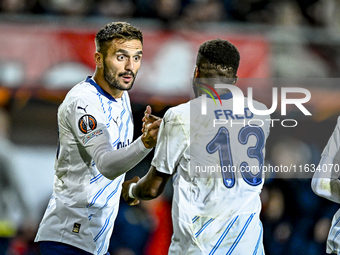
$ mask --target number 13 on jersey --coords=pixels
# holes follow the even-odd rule
[[[215,152],[218,151],[220,162],[223,181],[224,185],[228,188],[232,188],[235,183],[235,173],[234,169],[240,169],[241,175],[245,182],[252,186],[256,186],[262,183],[262,168],[264,161],[263,150],[265,143],[265,136],[263,131],[261,127],[255,126],[245,126],[239,131],[238,136],[238,142],[243,145],[247,145],[250,136],[256,136],[256,142],[255,146],[249,147],[247,149],[247,157],[257,159],[258,163],[257,167],[258,171],[255,175],[250,171],[254,167],[249,165],[246,160],[242,161],[238,167],[233,165],[232,154],[231,147],[233,146],[230,142],[230,135],[228,129],[224,127],[220,128],[213,139],[207,144],[206,149],[209,154],[217,153]]]

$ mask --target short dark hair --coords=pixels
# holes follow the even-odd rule
[[[198,52],[196,63],[199,69],[200,73],[200,77],[205,78],[224,77],[231,78],[235,78],[239,65],[240,59],[240,55],[238,50],[233,44],[226,40],[218,39],[207,41],[200,45]]]
[[[137,28],[133,26],[126,22],[111,22],[100,29],[97,33],[95,37],[95,41],[96,47],[97,52],[100,52],[105,55],[111,41],[115,39],[118,39],[123,41],[123,42],[127,40],[135,40],[133,39],[139,40],[143,45],[143,35],[141,31]]]

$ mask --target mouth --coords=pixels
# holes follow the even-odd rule
[[[126,83],[128,83],[132,81],[134,77],[134,75],[130,73],[131,74],[125,74],[127,73],[119,75],[121,76],[123,81]]]
[[[134,77],[127,75],[123,75],[125,76],[122,76],[123,81],[127,83],[131,81],[133,78]]]

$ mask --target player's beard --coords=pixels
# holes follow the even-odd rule
[[[120,90],[130,90],[133,86],[135,79],[135,75],[132,71],[122,72],[124,73],[119,73],[117,77],[123,76],[126,75],[130,75],[132,76],[132,80],[128,83],[124,85],[120,83],[116,77],[116,73],[109,70],[109,69],[105,63],[104,61],[103,66],[103,75],[105,80],[109,85],[112,89],[113,88]]]

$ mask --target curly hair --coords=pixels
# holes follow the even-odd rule
[[[200,45],[198,52],[196,63],[200,71],[200,76],[206,78],[220,77],[235,78],[239,65],[240,59],[240,55],[236,47],[227,40],[217,39],[207,41]]]
[[[139,40],[143,45],[143,35],[141,31],[137,28],[133,26],[126,22],[111,22],[100,29],[97,33],[95,37],[95,41],[96,47],[97,52],[100,52],[105,55],[107,50],[110,45],[111,41],[115,39],[122,40],[123,42],[127,40],[135,40],[133,39]]]

